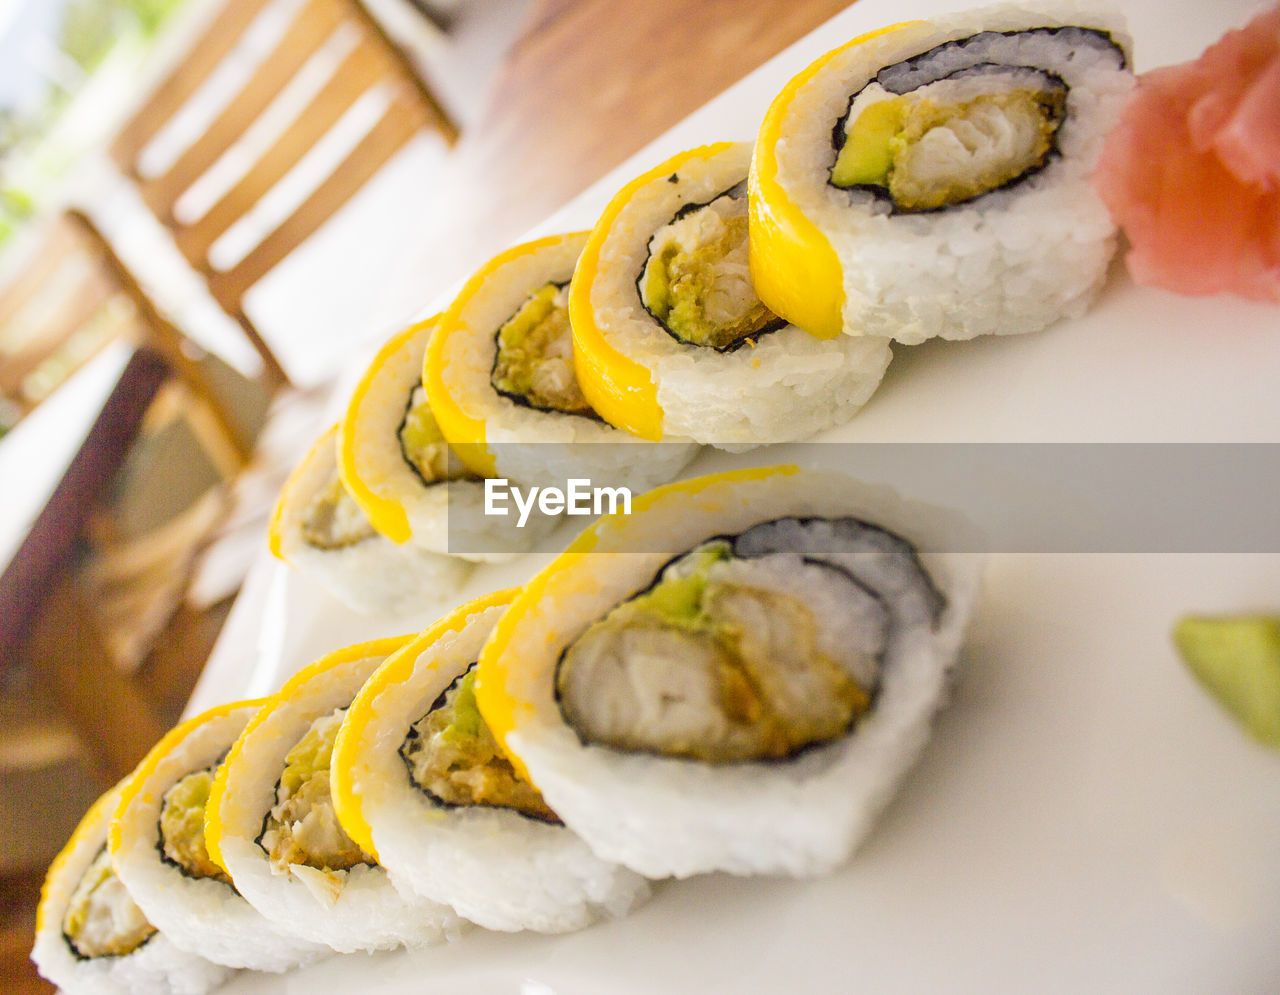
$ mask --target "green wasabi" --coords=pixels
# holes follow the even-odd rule
[[[1192,616],[1182,619],[1175,628],[1173,638],[1178,651],[1195,677],[1244,727],[1256,740],[1273,747],[1280,747],[1280,617],[1257,615],[1229,617]]]

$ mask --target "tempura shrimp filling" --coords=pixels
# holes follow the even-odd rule
[[[738,185],[706,204],[690,204],[681,209],[670,222],[657,230],[649,239],[647,259],[636,285],[645,309],[671,336],[684,343],[728,352],[784,325],[757,297],[749,274],[747,200],[743,183]]]
[[[580,388],[574,367],[572,338],[568,307],[568,284],[547,283],[533,291],[512,316],[498,330],[495,336],[496,348],[490,379],[494,390],[519,404],[541,410],[596,417]]]
[[[341,889],[343,872],[363,864],[376,863],[344,831],[337,819],[330,791],[330,765],[335,739],[346,709],[340,708],[315,720],[302,738],[286,755],[285,765],[275,790],[275,802],[264,819],[263,831],[257,841],[266,853],[275,873],[292,873],[310,887],[332,887],[334,896]]]
[[[413,783],[438,802],[451,806],[491,806],[511,809],[533,819],[557,824],[561,821],[547,805],[536,788],[516,772],[479,712],[474,695],[475,663],[464,674],[459,676],[422,717],[412,725],[400,751]]]
[[[595,622],[563,652],[556,674],[556,692],[564,719],[585,743],[716,763],[785,759],[846,734],[871,706],[888,637],[888,615],[881,600],[837,566],[783,553],[750,560],[736,557],[728,540],[715,539],[703,544],[665,567],[653,585]]]
[[[1059,75],[1030,65],[1050,51],[1069,58],[1075,47],[1102,51],[1123,67],[1125,55],[1105,33],[1067,26],[1008,33],[987,32],[944,44],[904,62],[883,68],[870,83],[852,95],[846,112],[833,128],[832,141],[836,156],[829,181],[834,188],[866,190],[885,200],[896,214],[929,211],[962,204],[1018,182],[1042,170],[1058,152],[1060,130],[1069,117],[1069,87]]]
[[[441,482],[462,479],[479,479],[468,471],[453,453],[445,439],[431,410],[425,389],[419,384],[411,392],[403,419],[397,434],[402,455],[405,461],[426,486]]]
[[[232,879],[209,856],[206,843],[204,813],[214,775],[214,768],[207,768],[187,774],[167,790],[163,796],[159,821],[159,837],[157,845],[164,860],[180,869],[186,876],[194,878],[213,878],[230,885]]]
[[[335,466],[324,487],[318,490],[308,503],[303,512],[300,528],[304,541],[315,548],[327,550],[342,549],[376,536],[376,532],[364,512],[347,491]]]
[[[62,932],[68,944],[77,957],[84,959],[106,956],[123,956],[134,952],[157,932],[133,900],[111,867],[109,850],[104,846],[83,874],[72,895],[62,921]]]

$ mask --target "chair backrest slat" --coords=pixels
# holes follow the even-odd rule
[[[144,200],[159,215],[173,211],[174,204],[220,157],[230,149],[328,39],[342,20],[340,8],[331,0],[310,0],[296,16],[291,26],[274,50],[259,64],[248,81],[207,127],[203,134],[160,176],[141,180],[140,187]]]
[[[198,220],[177,230],[174,237],[186,257],[194,265],[203,267],[213,243],[295,167],[328,130],[332,122],[339,118],[384,75],[387,60],[385,51],[372,41],[365,40],[348,53],[329,79],[258,161],[254,168],[246,173]]]
[[[270,53],[249,74],[249,79],[215,115],[207,130],[157,176],[137,178],[144,203],[171,232],[183,256],[205,277],[216,300],[243,328],[275,380],[284,380],[283,369],[244,311],[243,295],[331,216],[418,131],[429,127],[451,144],[458,133],[432,93],[357,0],[304,0]],[[333,149],[342,159],[283,220],[262,220],[254,209],[283,182],[293,182],[295,168],[331,133],[364,95],[384,87],[389,91],[387,110],[348,153],[344,147]],[[229,8],[173,76],[182,83],[173,90],[183,98],[152,97],[138,116],[174,116],[235,48],[239,40],[274,0],[229,0]],[[317,54],[330,45],[337,67],[307,95],[291,95],[276,107],[299,102],[305,106],[261,142],[236,144]],[[139,138],[159,135],[166,121],[150,122],[144,128],[135,121],[125,128],[113,151],[131,176],[138,177],[137,158],[147,147]],[[248,222],[236,230],[252,244],[239,261],[225,268],[209,258],[222,236],[247,217]],[[223,184],[211,176],[230,150],[252,161]],[[194,188],[207,174],[211,206],[202,210],[192,207]],[[345,54],[340,54],[337,31],[351,32],[356,40]],[[177,210],[178,201],[190,190],[193,196]],[[258,238],[258,229],[271,226],[273,230]],[[279,112],[273,108],[266,117],[273,120]]]
[[[389,74],[415,94],[419,105],[425,113],[427,125],[438,133],[450,144],[456,142],[459,133],[456,125],[424,78],[410,66],[399,48],[382,27],[359,0],[355,0],[350,5],[353,18],[368,36],[376,39],[384,50],[398,56],[390,61]]]
[[[210,285],[216,299],[229,310],[243,298],[244,293],[284,258],[292,248],[310,236],[327,220],[415,134],[422,124],[423,118],[421,107],[413,97],[402,92],[392,99],[382,116],[365,137],[292,214],[231,269],[210,274]]]
[[[144,104],[117,136],[110,147],[111,156],[126,175],[137,179],[137,161],[141,152],[212,74],[234,48],[249,25],[274,0],[228,0],[204,31],[199,42],[160,86],[155,89]]]

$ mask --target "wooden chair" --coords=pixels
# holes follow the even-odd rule
[[[275,385],[287,381],[284,369],[243,308],[246,292],[319,227],[421,129],[433,129],[452,145],[457,130],[425,84],[409,67],[402,54],[356,0],[305,0],[275,44],[198,138],[157,175],[148,175],[141,162],[146,150],[238,48],[258,17],[277,0],[229,0],[183,61],[155,91],[115,139],[110,152],[120,169],[137,184],[144,201],[173,237],[189,264],[206,278],[213,298],[242,328],[263,359],[268,377]],[[331,173],[282,221],[237,262],[222,270],[209,258],[212,245],[273,189],[361,97],[381,87],[389,96],[379,118]],[[341,30],[358,39],[305,106],[220,198],[196,220],[182,220],[176,207],[179,199],[229,151],[304,67]]]
[[[30,672],[71,725],[106,782],[125,774],[168,723],[155,702],[169,700],[168,688],[147,688],[134,675],[179,606],[198,551],[210,540],[229,503],[230,482],[244,467],[266,409],[265,392],[242,381],[226,389],[237,374],[205,357],[159,312],[87,217],[73,210],[51,220],[0,294],[0,388],[36,421],[51,406],[44,425],[17,425],[13,438],[0,439],[0,445],[25,454],[20,466],[7,455],[5,486],[33,492],[47,487],[48,500],[31,526],[2,522],[12,558],[0,563],[0,678],[12,666]],[[109,370],[87,405],[69,403],[77,384],[59,385],[89,362]],[[94,357],[110,343],[130,357],[122,372]],[[12,447],[29,428],[37,438],[66,444]],[[94,420],[99,390],[106,402]]]

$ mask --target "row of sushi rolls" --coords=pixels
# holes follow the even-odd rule
[[[703,444],[732,451],[807,438],[851,419],[880,383],[892,345],[1035,331],[1088,308],[1116,250],[1115,199],[1141,143],[1124,134],[1134,84],[1130,40],[1118,16],[1003,6],[873,31],[828,53],[791,80],[769,107],[755,143],[712,144],[680,153],[626,184],[591,231],[546,237],[505,251],[473,275],[447,310],[389,340],[354,389],[342,421],[323,435],[285,484],[270,531],[271,550],[355,609],[396,613],[460,588],[477,563],[515,558],[558,523],[555,514],[534,513],[522,527],[484,513],[485,477],[535,484],[578,477],[637,487],[630,514],[602,515],[526,585],[471,600],[422,631],[338,649],[296,674],[268,699],[227,703],[181,723],[92,808],[47,874],[33,956],[43,974],[69,992],[208,992],[237,970],[282,972],[332,954],[451,942],[473,929],[559,933],[625,914],[649,896],[651,880],[707,873],[821,875],[846,861],[926,741],[976,597],[981,562],[956,538],[964,523],[829,471],[774,465],[671,482]],[[1259,18],[1275,45],[1280,8]],[[1236,290],[1276,297],[1273,281]]]

